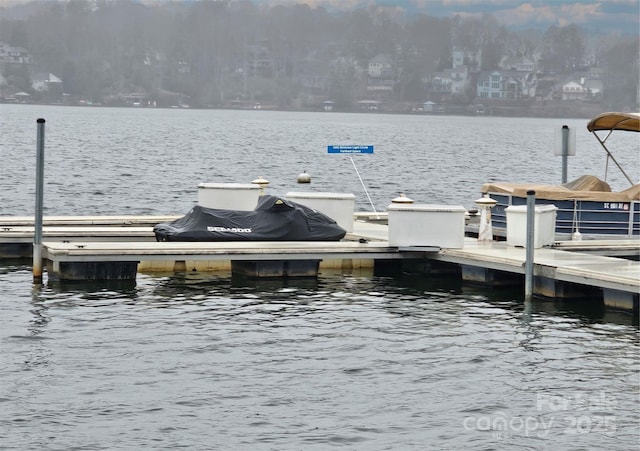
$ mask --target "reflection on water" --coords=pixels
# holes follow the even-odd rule
[[[610,318],[608,313],[585,308],[578,303],[523,302],[520,287],[492,290],[461,284],[457,277],[427,278],[409,274],[393,277],[326,272],[315,279],[288,279],[259,280],[222,274],[140,274],[135,284],[50,284],[29,290],[31,274],[25,265],[7,265],[0,269],[3,290],[1,334],[3,351],[1,439],[10,448],[102,448],[170,448],[209,449],[215,443],[230,449],[321,447],[361,445],[368,449],[423,449],[424,443],[439,449],[457,449],[474,443],[483,448],[541,447],[611,447],[611,434],[569,435],[570,419],[586,415],[577,399],[605,399],[616,405],[598,413],[587,412],[595,419],[615,417],[616,438],[624,449],[634,444],[638,402],[630,393],[636,389],[638,338],[630,316]],[[517,428],[501,435],[488,432],[482,422],[541,417],[548,419],[533,435]],[[569,404],[559,413],[539,404],[554,395]]]
[[[84,305],[97,306],[118,303],[146,304],[163,308],[194,303],[201,303],[216,297],[222,297],[233,300],[257,299],[257,303],[289,302],[295,304],[307,304],[312,300],[332,293],[332,300],[336,302],[344,298],[353,301],[352,296],[361,291],[376,293],[388,299],[400,298],[404,306],[415,310],[425,298],[433,302],[470,299],[510,310],[525,317],[535,314],[570,317],[585,323],[596,323],[601,321],[638,326],[638,318],[625,312],[605,310],[604,305],[581,299],[565,300],[549,300],[537,297],[528,303],[524,301],[523,287],[519,284],[512,286],[488,288],[484,286],[466,283],[457,275],[426,276],[422,274],[405,273],[394,276],[373,276],[370,270],[344,272],[339,270],[326,269],[316,278],[255,278],[231,274],[230,270],[211,273],[192,272],[180,273],[150,273],[138,275],[138,280],[102,281],[98,284],[91,281],[58,281],[33,288],[33,304],[61,303],[78,307]],[[30,271],[29,267],[16,260],[16,265],[0,266],[0,274]]]

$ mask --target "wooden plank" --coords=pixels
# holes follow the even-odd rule
[[[89,227],[71,226],[51,227],[47,226],[42,228],[43,237],[52,240],[86,239],[93,238],[99,239],[106,237],[118,238],[121,240],[130,239],[151,238],[155,239],[152,227],[140,227],[136,226],[128,227],[105,227],[99,226]],[[34,226],[5,226],[0,228],[0,242],[32,242],[34,234]]]
[[[159,223],[171,221],[177,219],[182,216],[172,215],[140,216],[125,215],[114,215],[110,216],[43,216],[43,225],[55,227],[66,226],[86,226],[97,225],[119,227],[144,226],[152,226]],[[34,226],[34,216],[0,216],[0,228],[7,226]]]
[[[578,252],[584,252],[596,255],[613,256],[623,256],[640,258],[640,237],[637,239],[620,239],[602,240],[558,241],[554,244],[553,248],[563,250]]]
[[[354,259],[364,258],[369,259],[413,259],[424,258],[428,252],[419,252],[399,253],[395,247],[389,247],[387,242],[369,241],[363,243],[350,241],[330,242],[271,242],[110,242],[75,243],[43,242],[43,256],[51,261],[135,261],[158,260],[288,260],[333,259],[345,258]]]

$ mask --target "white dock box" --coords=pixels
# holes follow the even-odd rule
[[[555,227],[557,206],[553,205],[536,205],[534,209],[534,229],[533,244],[534,248],[539,248],[544,246],[551,245],[555,242]],[[507,225],[507,245],[526,247],[527,223],[527,205],[518,205],[505,208]]]
[[[355,196],[350,193],[312,192],[290,192],[285,195],[285,199],[308,207],[318,211],[326,215],[335,220],[337,224],[348,232],[353,232],[353,221],[355,206]]]
[[[463,248],[464,242],[466,209],[462,206],[458,206],[423,204],[391,204],[387,207],[388,216],[389,245],[398,247],[407,246],[430,246],[444,248]]]
[[[256,184],[224,183],[200,183],[198,186],[198,204],[203,207],[209,208],[220,209],[250,211],[254,209],[257,205],[260,193],[260,187]]]

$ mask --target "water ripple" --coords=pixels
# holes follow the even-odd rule
[[[444,279],[403,276],[396,278],[325,274],[314,280],[255,281],[223,275],[139,275],[137,282],[98,288],[93,283],[34,287],[29,267],[22,262],[4,262],[0,269],[0,404],[0,441],[5,449],[187,449],[191,450],[298,449],[631,449],[637,446],[639,353],[640,341],[635,321],[573,303],[524,302],[519,290],[482,290]],[[401,191],[420,202],[468,204],[478,197],[481,182],[507,175],[556,183],[557,160],[545,157],[555,121],[482,118],[448,118],[444,117],[322,114],[296,115],[290,113],[50,108],[12,105],[8,115],[3,104],[3,132],[0,136],[0,155],[11,167],[0,176],[0,203],[4,215],[32,214],[36,117],[47,116],[47,214],[162,214],[186,212],[195,201],[198,182],[246,182],[261,175],[273,182],[268,189],[277,194],[300,189],[294,178],[305,169],[313,175],[313,190],[355,192],[359,209],[370,209],[350,162],[326,155],[326,144],[375,144],[375,154],[355,159],[380,211]],[[600,155],[579,135],[582,157],[572,162],[571,170],[580,175]],[[73,184],[60,177],[73,174]],[[503,166],[515,158],[520,164]]]

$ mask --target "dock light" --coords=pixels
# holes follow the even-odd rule
[[[264,190],[266,187],[270,182],[262,177],[263,176],[259,176],[258,178],[253,180],[251,183],[253,184],[257,184],[260,188],[260,196],[264,195]]]
[[[475,200],[475,204],[480,208],[480,219],[478,237],[478,241],[493,241],[493,236],[491,218],[491,210],[497,203],[497,201],[489,197],[486,192],[481,198]]]
[[[303,184],[304,183],[309,183],[311,182],[311,178],[309,174],[305,171],[297,176],[297,183]]]

